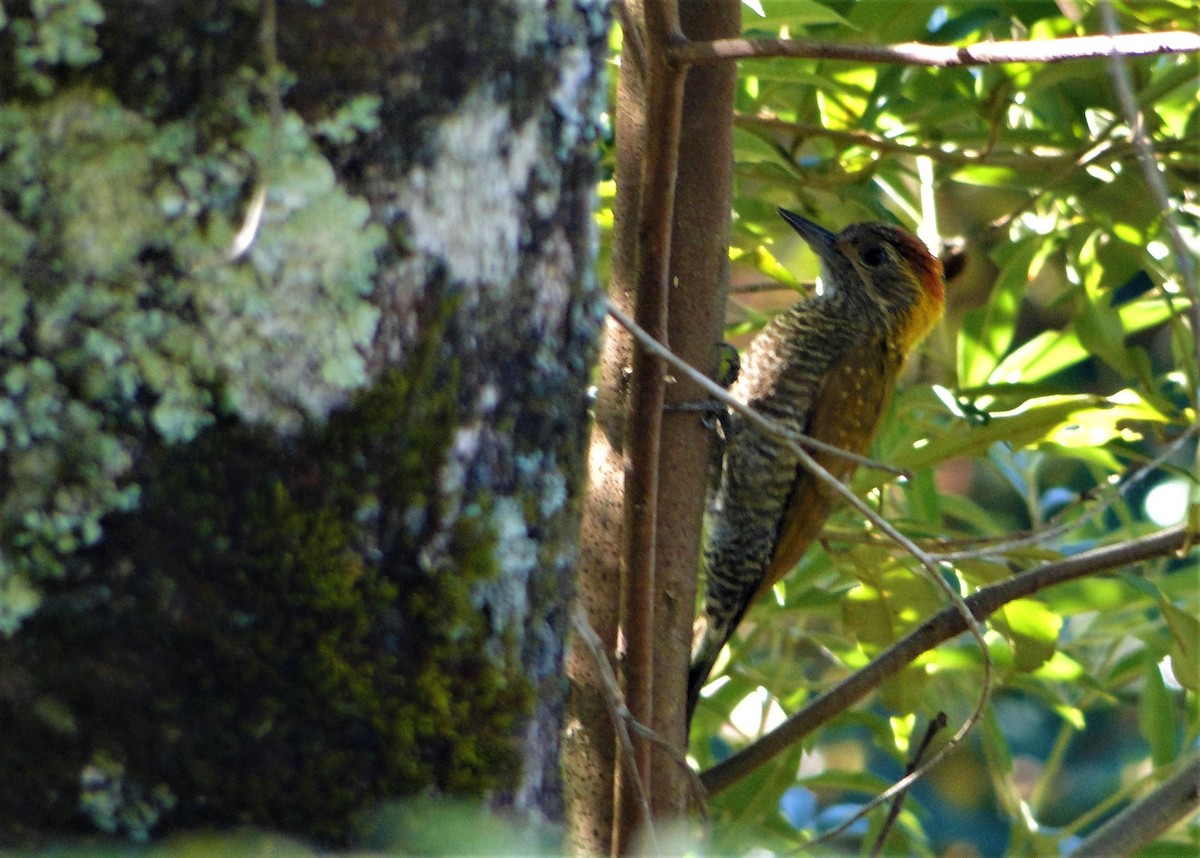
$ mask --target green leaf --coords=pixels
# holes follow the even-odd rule
[[[941,520],[941,497],[936,484],[932,470],[922,470],[914,474],[913,478],[904,482],[903,487],[910,515],[916,520],[936,527]]]
[[[1047,378],[1090,357],[1090,353],[1080,340],[1079,335],[1074,329],[1060,331],[1050,330],[1041,332],[1014,350],[998,364],[987,379],[988,384],[1033,383]],[[1162,297],[1140,299],[1121,306],[1117,311],[1122,331],[1127,335],[1139,332],[1164,322],[1172,316],[1172,309]],[[1190,302],[1176,295],[1173,302],[1176,313],[1186,312]]]
[[[1160,606],[1171,634],[1172,642],[1170,647],[1172,668],[1175,677],[1182,686],[1192,692],[1200,691],[1200,619],[1160,597]],[[1195,580],[1191,584],[1195,588]]]
[[[881,549],[875,552],[856,551],[852,556],[856,574],[864,583],[850,589],[843,597],[842,604],[844,621],[864,648],[869,651],[889,646],[899,636],[941,607],[941,601],[928,581],[902,566],[887,567],[890,552]]]
[[[1031,237],[1020,242],[1005,264],[985,308],[967,313],[959,337],[959,385],[967,387],[976,386],[987,381],[1012,342],[1018,311],[1027,283],[1031,265],[1042,246],[1041,237]]]
[[[1139,727],[1151,750],[1151,757],[1156,768],[1169,764],[1176,758],[1178,745],[1176,724],[1169,695],[1157,664],[1151,655],[1146,654],[1143,675],[1143,688],[1138,700]]]
[[[993,625],[1005,630],[1014,647],[1014,667],[1018,670],[1028,672],[1038,669],[1054,655],[1057,644],[1058,635],[1062,625],[1062,618],[1040,601],[1029,599],[1019,599],[1008,604],[992,618]]]
[[[1044,441],[1065,447],[1098,448],[1115,439],[1140,440],[1142,434],[1138,429],[1139,424],[1169,422],[1160,411],[1133,389],[1125,389],[1105,398],[1108,407],[1080,410],[1070,422],[1065,422],[1046,433]]]
[[[1081,412],[1090,409],[1105,409],[1109,407],[1102,398],[1089,396],[1052,396],[1030,400],[1011,412],[991,415],[983,425],[974,425],[964,421],[957,421],[949,427],[945,433],[927,443],[898,452],[892,464],[907,469],[923,468],[958,456],[983,453],[993,444],[1003,442],[1018,448],[1034,443]]]
[[[735,127],[733,134],[733,149],[735,161],[739,164],[762,162],[779,163],[782,159],[777,147],[757,134]]]
[[[1079,252],[1077,263],[1082,272],[1084,304],[1072,323],[1081,342],[1089,352],[1102,360],[1127,379],[1137,376],[1135,365],[1124,344],[1126,334],[1119,312],[1111,305],[1112,291],[1116,284],[1105,284],[1110,275],[1103,265],[1101,257],[1101,234],[1097,230],[1087,237]]]
[[[980,731],[981,745],[988,763],[989,769],[994,773],[1007,774],[1011,772],[1013,764],[1012,754],[997,717],[994,707],[989,707],[985,711],[983,716],[980,720]]]
[[[751,266],[766,276],[789,287],[798,288],[799,283],[789,270],[781,264],[766,246],[759,244],[747,252],[734,251],[731,255],[732,260]]]
[[[892,783],[877,775],[866,772],[856,772],[834,769],[830,769],[818,774],[797,779],[797,783],[802,784],[811,788],[839,789],[871,795],[881,792],[889,787]]]
[[[1047,661],[1035,670],[1037,677],[1052,682],[1076,682],[1087,673],[1080,663],[1060,650],[1056,650]],[[1072,707],[1062,707],[1062,709],[1068,709],[1078,712]],[[1064,714],[1064,718],[1069,717]]]
[[[762,5],[764,21],[756,22],[759,26],[788,27],[803,27],[813,24],[835,24],[850,26],[848,21],[828,6],[813,0],[766,0]],[[748,5],[748,0],[742,0]]]
[[[972,166],[960,169],[954,175],[955,180],[965,184],[976,185],[991,188],[1001,188],[1028,189],[1030,179],[1020,171],[1011,168],[990,166]]]
[[[1087,350],[1079,340],[1079,335],[1072,331],[1043,331],[1017,348],[996,366],[988,378],[988,384],[1012,384],[1037,382],[1078,363],[1088,357]]]
[[[1073,326],[1081,342],[1088,352],[1102,360],[1126,378],[1135,376],[1135,370],[1124,346],[1125,332],[1118,312],[1110,305],[1108,295],[1087,294],[1087,299],[1081,311],[1075,318]]]
[[[1162,323],[1176,314],[1182,315],[1188,312],[1191,303],[1186,297],[1174,295],[1170,305],[1161,297],[1142,298],[1122,305],[1118,310],[1122,326],[1127,335],[1141,331]]]

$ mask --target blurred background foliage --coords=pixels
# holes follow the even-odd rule
[[[817,261],[774,211],[787,206],[835,230],[862,219],[899,223],[925,238],[946,263],[949,304],[946,319],[913,361],[874,445],[875,459],[911,470],[911,480],[862,469],[854,485],[891,521],[930,550],[952,554],[944,572],[964,593],[1051,558],[1134,538],[1182,520],[1196,489],[1196,342],[1186,284],[1105,60],[927,69],[838,61],[762,59],[741,62],[736,97],[734,208],[730,253],[733,266],[727,337],[742,346],[774,312],[813,290]],[[888,855],[1044,855],[1068,852],[1079,836],[1154,784],[1196,743],[1200,577],[1195,551],[1048,589],[1004,608],[987,623],[996,681],[993,704],[966,744],[915,789],[886,846]],[[943,605],[942,596],[888,541],[844,507],[826,527],[824,542],[747,617],[697,712],[690,750],[702,769],[727,756],[876,655]],[[965,635],[938,648],[791,752],[712,800],[713,854],[792,850],[835,825],[898,778],[931,718],[945,710],[953,727],[965,720],[980,692],[980,657],[975,640]],[[829,42],[966,44],[1005,39],[1052,39],[1105,32],[1095,3],[1042,0],[946,3],[917,0],[744,0],[743,28],[748,37],[788,36]],[[1127,59],[1136,99],[1186,247],[1200,247],[1200,105],[1195,55]],[[1190,0],[1113,3],[1121,32],[1198,28],[1200,13]],[[885,814],[882,809],[821,849],[854,854],[870,848]],[[1147,855],[1196,854],[1200,827],[1195,819],[1160,840]],[[612,183],[602,183],[601,227],[611,224]]]

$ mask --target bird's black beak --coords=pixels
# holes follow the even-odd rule
[[[776,209],[780,215],[804,240],[822,260],[826,259],[828,254],[835,253],[836,235],[820,226],[797,214],[783,208]]]
[[[837,235],[799,215],[780,207],[777,212],[801,237],[817,256],[821,264],[823,285],[827,290],[836,283],[851,282],[857,278],[852,265],[837,247]]]

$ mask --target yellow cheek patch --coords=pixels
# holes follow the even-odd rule
[[[944,292],[942,288],[940,276],[935,274],[933,284],[926,281],[921,282],[920,296],[908,318],[897,332],[901,352],[907,354],[923,339],[942,317],[944,310]]]

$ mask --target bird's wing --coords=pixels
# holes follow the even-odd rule
[[[808,436],[851,452],[861,454],[867,451],[882,413],[886,406],[903,358],[880,338],[873,338],[846,351],[826,372],[814,398],[805,431]],[[837,496],[836,490],[820,482],[804,465],[798,465],[794,485],[783,513],[772,558],[756,596],[768,590],[796,565],[820,532]],[[843,482],[852,475],[856,466],[844,458],[827,453],[814,452],[814,459]]]

